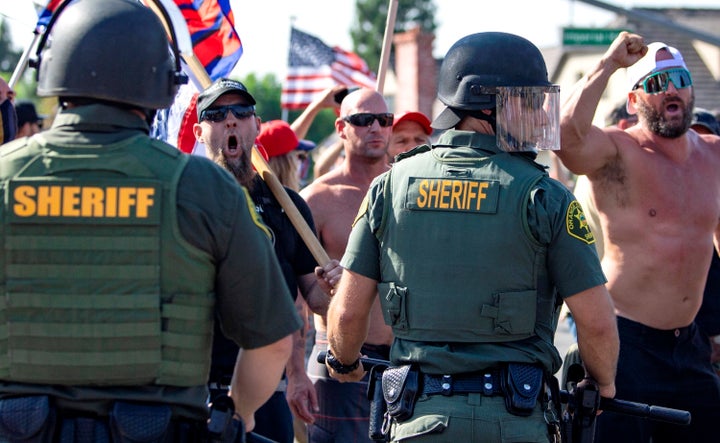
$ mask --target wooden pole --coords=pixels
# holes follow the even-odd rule
[[[390,54],[391,50],[398,5],[398,0],[389,0],[388,14],[386,22],[386,27],[382,47],[380,64],[378,71],[376,90],[381,94],[383,94],[386,74],[389,62]]]
[[[323,266],[330,262],[330,259],[313,232],[294,204],[281,183],[258,150],[256,146],[253,145],[251,159],[252,165],[271,190],[290,220],[319,265]],[[181,55],[183,59],[203,88],[210,86],[212,81],[204,67],[195,54],[192,48],[182,47],[178,44]],[[154,0],[162,3],[172,21],[175,32],[187,34],[187,41],[190,41],[187,25],[178,9],[176,14],[172,9],[178,7],[170,0]],[[164,25],[169,36],[172,36],[164,16],[159,10],[157,4],[149,1],[147,3],[160,18]],[[184,37],[176,36],[178,41],[184,40]]]

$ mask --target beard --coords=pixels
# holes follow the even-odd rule
[[[636,106],[638,114],[642,116],[647,123],[649,129],[655,134],[667,138],[678,138],[688,131],[692,123],[694,104],[694,96],[692,96],[687,104],[683,109],[683,119],[679,122],[666,120],[663,113],[657,111],[644,101],[638,99]],[[676,102],[681,107],[682,102],[676,99],[671,99],[665,98],[661,104],[661,109],[664,109],[668,101]]]
[[[252,167],[250,156],[247,151],[243,149],[240,157],[229,160],[226,156],[221,153],[213,159],[217,164],[227,170],[235,177],[239,184],[249,188],[253,180],[255,173]]]

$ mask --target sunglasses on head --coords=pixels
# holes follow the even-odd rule
[[[200,121],[207,120],[213,122],[221,122],[226,119],[229,111],[238,119],[245,119],[255,115],[255,107],[250,105],[226,105],[207,109],[201,112]]]
[[[651,94],[655,94],[667,91],[670,82],[672,82],[676,89],[681,89],[686,88],[692,85],[692,79],[689,71],[683,68],[678,68],[658,72],[650,75],[644,79],[642,83],[637,85],[632,89],[636,89],[641,86],[646,93]]]
[[[363,127],[368,127],[372,125],[376,119],[381,127],[387,127],[392,126],[394,118],[393,113],[381,113],[377,114],[369,113],[358,113],[343,117],[343,120],[348,122],[354,126]]]

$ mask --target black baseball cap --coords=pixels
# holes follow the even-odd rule
[[[16,113],[18,121],[18,128],[29,122],[34,123],[38,123],[47,117],[43,115],[38,115],[35,107],[32,102],[20,102],[15,105]]]
[[[238,94],[247,100],[249,105],[255,105],[256,103],[255,99],[248,91],[244,84],[239,81],[226,78],[220,78],[199,94],[197,101],[197,113],[199,118],[203,111],[207,109],[221,96],[230,93]]]
[[[713,114],[706,110],[701,108],[695,108],[691,125],[691,127],[698,125],[698,126],[702,126],[710,130],[712,134],[716,135],[720,135],[720,124]],[[19,112],[18,115],[19,118]]]

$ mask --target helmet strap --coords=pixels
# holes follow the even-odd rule
[[[486,121],[491,124],[494,133],[497,133],[496,120],[496,116],[497,108],[492,108],[490,113],[486,113],[481,110],[469,111],[464,111],[466,115],[470,116],[474,118]]]

